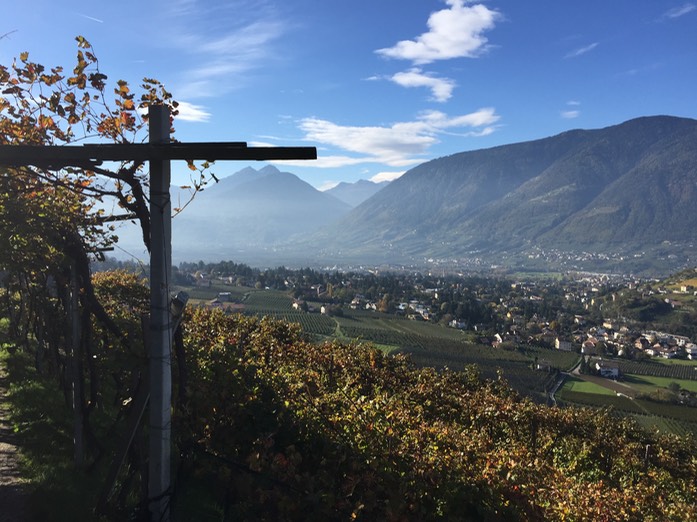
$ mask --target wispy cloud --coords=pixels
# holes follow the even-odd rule
[[[574,119],[580,116],[581,112],[579,108],[581,104],[578,100],[571,100],[566,103],[567,109],[560,112],[560,116],[565,119]]]
[[[445,0],[449,8],[432,13],[429,17],[427,24],[429,30],[412,40],[403,40],[391,47],[376,50],[376,53],[384,57],[408,60],[417,65],[430,63],[434,61],[465,57],[476,57],[486,50],[488,41],[483,33],[494,28],[495,24],[501,16],[499,12],[492,10],[481,4],[471,5],[465,5],[465,0]]]
[[[624,77],[629,77],[649,73],[660,69],[662,65],[658,62],[641,67],[629,69],[619,72],[615,76],[619,78]]]
[[[494,129],[494,125],[500,118],[493,108],[483,108],[473,113],[452,117],[438,111],[429,111],[421,114],[413,121],[396,123],[389,126],[345,126],[317,118],[306,118],[301,121],[299,127],[305,134],[304,139],[332,150],[344,151],[348,154],[336,154],[324,155],[320,151],[318,160],[302,165],[323,168],[337,167],[367,163],[377,163],[392,167],[406,167],[423,161],[423,157],[433,145],[439,142],[438,135],[457,129],[471,129],[464,135],[471,136],[490,134]]]
[[[574,50],[568,53],[564,58],[572,58],[580,56],[589,52],[596,48],[599,45],[597,41],[593,43],[585,46]]]
[[[104,21],[100,19],[84,14],[80,13],[77,13],[78,15],[79,16],[92,21],[99,23],[104,23]]]
[[[696,10],[697,10],[697,6],[693,3],[686,3],[681,6],[670,9],[661,15],[660,20],[666,20],[678,18]]]
[[[406,171],[402,171],[398,172],[381,172],[373,176],[368,180],[376,183],[380,183],[386,181],[392,181],[402,176]]]
[[[175,119],[184,121],[197,122],[207,122],[210,118],[211,114],[201,105],[197,105],[187,102],[180,102],[177,108],[178,114]]]
[[[390,80],[399,85],[407,88],[418,87],[425,87],[431,90],[432,99],[438,102],[444,102],[452,97],[452,92],[456,85],[455,81],[447,78],[437,78],[427,73],[423,73],[420,68],[412,68],[412,69],[394,74]]]
[[[186,0],[173,3],[170,10],[171,34],[175,37],[168,43],[182,54],[182,72],[183,84],[175,91],[178,97],[187,98],[215,96],[228,92],[241,84],[251,70],[260,68],[277,56],[274,49],[278,39],[285,33],[287,25],[265,4],[237,2],[204,5],[196,0]]]

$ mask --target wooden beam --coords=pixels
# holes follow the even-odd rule
[[[0,165],[17,166],[27,165],[60,167],[71,166],[83,167],[87,164],[98,164],[105,161],[132,161],[136,162],[178,160],[204,160],[208,161],[221,160],[263,161],[274,160],[310,160],[317,159],[316,147],[249,147],[243,142],[222,142],[220,143],[106,144],[91,144],[79,146],[0,145]]]

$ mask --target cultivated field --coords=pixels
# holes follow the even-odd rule
[[[369,343],[382,351],[408,353],[416,364],[441,368],[459,369],[476,364],[484,378],[503,378],[515,389],[540,401],[547,401],[547,394],[560,378],[558,372],[570,371],[580,360],[578,354],[533,346],[505,349],[478,344],[474,332],[459,330],[390,314],[344,308],[332,316],[319,313],[320,303],[308,303],[311,311],[307,312],[293,309],[293,299],[286,292],[235,286],[215,285],[210,287],[185,289],[191,295],[190,304],[196,306],[210,306],[213,299],[225,292],[224,298],[216,305],[233,312],[272,317],[299,324],[307,335],[319,342],[326,340],[338,339],[346,342]],[[697,392],[697,362],[681,360],[622,361],[618,364],[625,377],[619,384],[599,377],[568,377],[556,396],[558,403],[610,408],[635,417],[641,425],[680,434],[697,434],[697,408],[635,398],[648,396],[657,389],[665,389],[672,383],[678,384],[682,390]],[[550,367],[550,371],[535,370],[536,364],[542,362]]]

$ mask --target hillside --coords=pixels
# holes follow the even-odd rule
[[[329,258],[338,255],[354,259],[396,259],[416,261],[429,257],[468,258],[474,251],[478,257],[497,259],[501,253],[526,255],[532,249],[637,253],[650,250],[665,242],[691,243],[697,239],[697,214],[689,210],[695,195],[697,176],[697,121],[664,116],[635,119],[606,129],[572,131],[540,140],[457,154],[431,161],[415,167],[316,237],[316,243],[325,247],[324,254]]]
[[[180,519],[210,518],[224,508],[227,518],[246,520],[573,520],[581,514],[587,520],[689,520],[697,516],[697,481],[692,440],[651,434],[605,410],[543,407],[520,397],[502,380],[482,381],[472,367],[460,372],[417,369],[403,356],[388,356],[369,347],[336,343],[319,345],[305,342],[296,326],[267,319],[247,318],[196,308],[184,320],[183,358],[177,357],[173,441],[178,462],[173,512]],[[14,375],[13,420],[24,427],[21,433],[39,480],[36,499],[60,498],[67,508],[87,513],[106,472],[101,465],[92,470],[88,484],[71,465],[59,466],[65,473],[56,477],[56,460],[70,459],[70,426],[59,419],[70,416],[60,393],[47,393],[56,381],[33,371],[33,353],[17,350],[2,353]],[[138,480],[123,480],[109,503],[110,520],[134,519],[141,507],[129,494],[137,495]],[[102,371],[124,376],[138,370],[137,355],[114,345],[118,355],[97,362]],[[129,407],[130,390],[105,388],[104,403],[123,405],[122,420]],[[129,453],[130,478],[142,468],[142,453]],[[50,514],[50,502],[35,502],[31,509],[44,521]],[[130,321],[138,322],[138,310],[117,302]],[[115,432],[97,427],[96,435],[110,441]]]

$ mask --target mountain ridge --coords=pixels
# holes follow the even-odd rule
[[[490,257],[501,251],[519,253],[530,247],[592,249],[641,249],[646,243],[696,239],[697,219],[687,209],[687,198],[695,193],[697,154],[697,121],[685,118],[655,116],[640,118],[602,129],[568,131],[553,137],[455,154],[432,160],[413,168],[361,206],[351,211],[333,226],[319,232],[314,243],[323,245],[322,255],[330,258],[340,252],[342,256],[386,261],[388,257],[414,262],[430,257],[466,257],[473,251]],[[337,230],[347,231],[335,241]]]
[[[452,154],[418,165],[353,207],[327,192],[321,192],[292,174],[268,165],[259,170],[248,167],[205,189],[174,221],[173,249],[179,259],[237,259],[251,263],[312,266],[362,264],[407,265],[421,267],[447,263],[456,269],[498,267],[576,270],[671,270],[697,263],[697,217],[693,202],[697,200],[697,120],[668,116],[647,116],[599,129],[575,129],[546,138]]]

